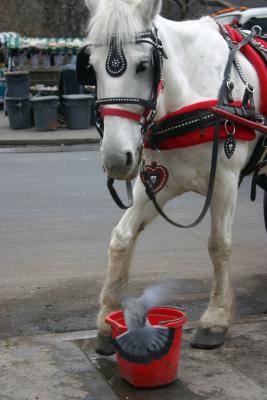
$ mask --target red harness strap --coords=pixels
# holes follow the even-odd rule
[[[140,123],[142,116],[142,114],[132,112],[127,110],[116,108],[115,108],[106,107],[101,109],[101,117],[103,118],[106,116],[117,116],[123,118],[125,118],[136,121],[136,122]]]
[[[219,107],[211,107],[211,111],[241,126],[242,126],[246,127],[250,129],[254,129],[267,135],[267,126],[262,123],[251,121],[247,119],[234,114],[226,111]]]

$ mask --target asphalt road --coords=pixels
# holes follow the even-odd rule
[[[71,331],[95,328],[95,318],[98,307],[97,300],[105,275],[110,232],[122,214],[110,198],[106,188],[105,176],[102,171],[100,155],[97,151],[36,153],[18,153],[6,152],[0,154],[0,231],[1,245],[0,268],[0,338],[49,332]],[[172,279],[180,283],[180,290],[174,302],[188,309],[189,317],[193,320],[198,318],[206,305],[212,274],[212,270],[206,248],[209,229],[209,216],[198,228],[182,231],[169,225],[159,218],[148,227],[140,237],[135,255],[130,287],[138,291],[153,280]],[[232,272],[237,298],[237,318],[258,317],[267,313],[267,250],[262,208],[262,192],[258,189],[258,196],[254,204],[249,201],[250,181],[248,178],[241,187],[234,227],[233,265]],[[167,208],[170,213],[184,222],[191,221],[199,212],[203,203],[203,198],[193,194],[187,194],[169,203]]]

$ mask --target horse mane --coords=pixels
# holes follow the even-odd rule
[[[133,40],[137,32],[143,31],[145,27],[144,23],[138,11],[138,7],[141,3],[141,0],[101,0],[98,5],[89,22],[88,31],[88,36],[90,43],[95,43],[103,45],[107,45],[114,35],[119,42],[128,42]]]

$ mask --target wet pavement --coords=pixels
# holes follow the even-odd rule
[[[104,400],[107,393],[110,400],[116,399],[108,385],[84,354],[69,338],[65,340],[64,336],[56,337],[38,337],[14,339],[0,343],[0,396],[1,400],[72,400],[80,399],[87,400],[99,399]]]
[[[102,357],[95,354],[93,350],[95,331],[79,332],[75,333],[16,338],[0,342],[0,388],[1,400],[107,400],[152,400],[157,399],[202,400],[265,400],[267,391],[267,317],[241,319],[232,329],[223,347],[213,351],[191,349],[189,344],[193,326],[188,326],[184,332],[179,372],[177,380],[172,384],[163,388],[141,390],[133,387],[120,377],[115,357]]]

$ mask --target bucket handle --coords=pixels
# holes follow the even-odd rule
[[[111,326],[113,328],[120,329],[124,329],[125,331],[125,327],[127,329],[126,327],[118,322],[113,320],[113,319],[109,317],[109,315],[105,318],[105,322]]]
[[[158,321],[160,322],[157,324],[162,325],[169,323],[171,323],[186,319],[186,317],[184,316],[181,317],[169,320],[162,321]]]

